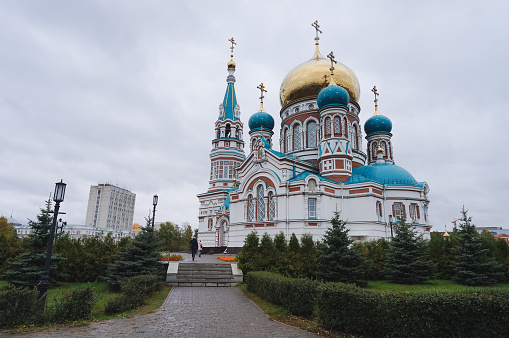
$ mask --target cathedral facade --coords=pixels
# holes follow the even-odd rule
[[[219,110],[210,156],[211,166],[208,190],[199,195],[199,237],[205,247],[219,247],[238,248],[243,246],[245,237],[252,231],[257,231],[261,237],[265,232],[273,237],[282,230],[288,240],[293,232],[299,237],[309,232],[315,241],[322,238],[336,211],[347,223],[350,237],[357,241],[391,237],[394,223],[402,216],[424,237],[429,237],[431,227],[428,215],[428,185],[424,182],[417,182],[409,172],[395,164],[393,147],[391,142],[392,121],[378,112],[377,89],[373,88],[375,96],[375,113],[367,119],[362,128],[359,116],[361,111],[359,104],[360,86],[356,76],[347,66],[335,61],[332,52],[324,59],[319,50],[318,27],[315,22],[317,33],[314,56],[291,70],[282,82],[279,95],[282,107],[280,111],[281,123],[278,146],[279,152],[274,149],[274,119],[263,108],[264,85],[258,86],[262,93],[260,109],[248,119],[249,144],[243,144],[243,124],[240,119],[240,108],[236,101],[233,53],[234,41],[232,37],[232,54],[227,66],[228,72],[226,93]]]

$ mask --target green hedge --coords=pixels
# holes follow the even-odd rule
[[[509,337],[509,290],[482,290],[446,292],[412,292],[400,293],[390,292],[382,293],[362,289],[355,286],[336,283],[326,283],[318,286],[317,304],[320,320],[326,327],[348,333],[379,337]]]
[[[54,306],[47,306],[45,300],[45,296],[38,298],[39,291],[35,288],[17,287],[10,284],[0,291],[0,328],[12,328],[24,325],[36,325],[58,323],[65,323],[90,318],[95,299],[92,288],[84,288],[73,290],[69,290],[63,298],[56,301]]]
[[[288,278],[274,273],[259,271],[248,272],[244,279],[247,284],[248,291],[255,293],[260,297],[274,304],[284,306],[291,314],[298,315],[307,316],[312,314],[314,309],[315,298],[318,282],[307,279]]]

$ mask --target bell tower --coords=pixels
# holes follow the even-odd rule
[[[243,135],[243,124],[240,119],[240,107],[237,102],[234,85],[236,81],[234,74],[236,68],[236,64],[233,59],[233,51],[236,43],[233,37],[229,40],[231,43],[231,57],[227,65],[228,75],[226,92],[223,101],[219,106],[219,115],[215,125],[215,136],[212,142],[212,149],[210,155],[211,165],[209,185],[209,190],[226,189],[233,187],[233,181],[235,173],[234,168],[240,164],[245,159]]]

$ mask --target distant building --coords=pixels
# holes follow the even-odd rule
[[[100,184],[90,187],[90,192],[86,217],[85,226],[110,229],[119,233],[125,232],[129,233],[132,227],[136,195],[129,190],[109,184]]]

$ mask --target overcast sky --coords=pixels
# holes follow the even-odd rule
[[[35,218],[57,181],[68,183],[65,199],[61,206],[68,224],[81,224],[85,221],[90,185],[112,183],[136,192],[135,222],[141,223],[151,207],[153,194],[160,195],[156,221],[189,222],[195,228],[198,223],[198,195],[208,189],[211,142],[220,104],[225,93],[230,37],[235,37],[236,91],[246,139],[248,135],[247,120],[259,107],[257,84],[264,82],[268,91],[263,107],[276,119],[274,144],[279,151],[279,86],[290,69],[313,57],[315,32],[311,25],[317,19],[324,34],[319,37],[322,56],[334,51],[336,59],[356,72],[361,88],[361,124],[374,113],[372,88],[375,84],[379,91],[379,112],[392,120],[395,163],[406,169],[419,181],[426,181],[430,187],[430,219],[436,230],[449,226],[464,204],[476,225],[508,228],[507,215],[503,214],[509,195],[509,106],[508,102],[509,56],[509,2],[505,1],[113,1],[6,1],[0,3],[0,215],[11,216],[23,224]]]

